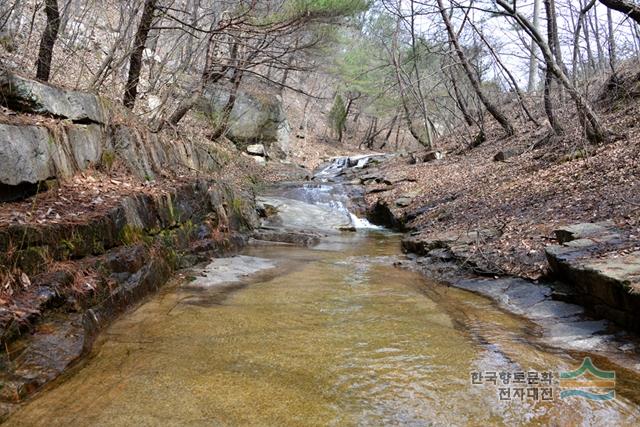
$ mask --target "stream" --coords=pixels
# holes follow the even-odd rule
[[[582,356],[539,346],[532,341],[528,321],[500,310],[491,300],[467,291],[430,281],[419,274],[393,266],[401,258],[400,235],[372,227],[352,214],[342,200],[325,195],[334,191],[324,185],[296,188],[291,187],[266,197],[263,202],[301,209],[298,203],[312,202],[341,212],[319,244],[308,249],[289,245],[258,245],[247,248],[241,256],[219,260],[188,272],[189,277],[179,280],[118,320],[101,335],[89,358],[12,415],[7,425],[524,425],[637,425],[640,418],[637,391],[638,377],[619,371],[616,399],[599,401],[577,397],[561,398],[557,372],[578,369]],[[294,227],[321,229],[327,225],[318,210],[305,222],[297,209],[290,217]],[[513,382],[520,372],[539,381],[524,385]],[[502,389],[509,389],[510,399],[501,398]],[[338,231],[349,224],[359,231]],[[543,373],[552,373],[547,385]],[[525,395],[520,397],[515,390],[523,388]],[[505,385],[500,378],[514,380]],[[497,381],[487,381],[495,373]]]

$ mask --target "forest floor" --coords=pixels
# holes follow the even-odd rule
[[[451,138],[442,140],[438,148],[446,153],[444,159],[411,165],[406,157],[398,157],[381,165],[377,173],[396,185],[377,184],[367,187],[368,203],[386,202],[396,217],[411,217],[406,227],[427,238],[443,232],[466,232],[488,228],[498,232],[498,237],[472,245],[477,254],[492,266],[496,274],[507,274],[539,279],[547,270],[544,247],[553,242],[552,231],[562,225],[610,220],[623,231],[628,247],[616,248],[623,253],[640,249],[640,104],[636,98],[619,102],[605,99],[600,104],[599,111],[608,128],[620,136],[617,141],[594,146],[586,142],[580,133],[578,121],[569,108],[562,108],[561,123],[565,124],[566,134],[534,147],[547,134],[546,130],[524,124],[516,136],[504,138],[498,127],[492,127],[485,142],[476,148],[459,150],[460,145]],[[501,161],[493,160],[499,151],[522,153]]]

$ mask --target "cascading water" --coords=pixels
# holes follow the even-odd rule
[[[563,399],[559,384],[538,382],[538,374],[551,374],[553,379],[580,366],[584,356],[546,350],[535,342],[530,344],[531,323],[500,311],[495,303],[478,295],[432,282],[414,272],[394,267],[394,260],[401,260],[399,236],[388,233],[329,233],[342,227],[367,228],[371,226],[353,214],[363,193],[361,187],[337,182],[281,184],[259,199],[264,205],[266,219],[285,231],[325,231],[323,241],[312,249],[286,245],[254,246],[238,257],[217,260],[193,273],[194,280],[168,289],[116,321],[100,338],[92,357],[76,371],[20,409],[8,421],[8,425],[429,425],[639,425],[639,378],[631,372],[618,371],[614,380],[619,386],[614,400]],[[520,372],[536,382],[509,382]],[[553,399],[538,398],[541,390],[551,390]],[[266,213],[272,206],[279,214],[272,217]],[[515,391],[528,390],[517,399]],[[510,399],[505,400],[503,390],[508,390]],[[576,334],[574,328],[562,334]]]
[[[340,177],[349,168],[364,168],[372,158],[377,156],[365,155],[367,156],[344,157],[334,158],[331,163],[322,168],[315,174],[313,183],[293,183],[289,185],[279,185],[269,194],[259,200],[264,203],[276,207],[279,212],[278,224],[288,228],[298,229],[302,228],[326,230],[363,229],[382,229],[357,215],[359,202],[363,202],[363,195],[360,187],[343,183]]]

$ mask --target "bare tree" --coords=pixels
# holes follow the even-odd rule
[[[521,26],[538,45],[545,60],[546,66],[567,90],[574,102],[579,115],[583,120],[587,136],[591,142],[598,143],[609,140],[611,132],[603,126],[600,119],[593,109],[589,102],[571,83],[569,79],[562,69],[557,63],[549,46],[539,32],[528,19],[514,8],[513,5],[505,0],[496,0],[496,4],[498,5]]]
[[[439,10],[446,27],[449,37],[449,39],[453,46],[463,68],[472,86],[478,97],[487,110],[502,127],[505,132],[508,136],[514,135],[515,131],[512,125],[504,113],[495,106],[484,92],[481,86],[476,73],[469,62],[458,40],[457,35],[452,25],[445,7],[442,0],[437,0]]]
[[[124,94],[123,99],[124,106],[130,109],[134,107],[137,94],[137,88],[139,83],[142,64],[142,59],[148,35],[152,25],[156,8],[157,0],[145,0],[144,7],[140,23],[137,30],[134,42],[133,50],[130,57],[129,72]]]
[[[36,77],[41,80],[48,81],[50,76],[53,53],[54,46],[57,38],[60,25],[60,17],[57,0],[46,0],[45,5],[45,11],[47,18],[47,24],[41,39],[36,67],[37,68]]]
[[[532,39],[530,47],[530,51],[529,70],[527,92],[531,92],[535,90],[536,84],[536,78],[538,65],[537,62],[537,46]],[[541,0],[534,0],[533,23],[536,29],[539,29],[539,18],[540,4]]]
[[[624,14],[628,16],[632,19],[638,23],[640,23],[640,5],[628,0],[599,0],[601,3],[611,9],[615,10]]]

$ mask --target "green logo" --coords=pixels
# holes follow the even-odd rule
[[[560,398],[577,397],[601,401],[615,399],[615,389],[616,375],[614,371],[604,371],[595,367],[590,357],[586,357],[579,368],[573,371],[565,372],[560,372],[560,386],[562,390],[560,394]]]

